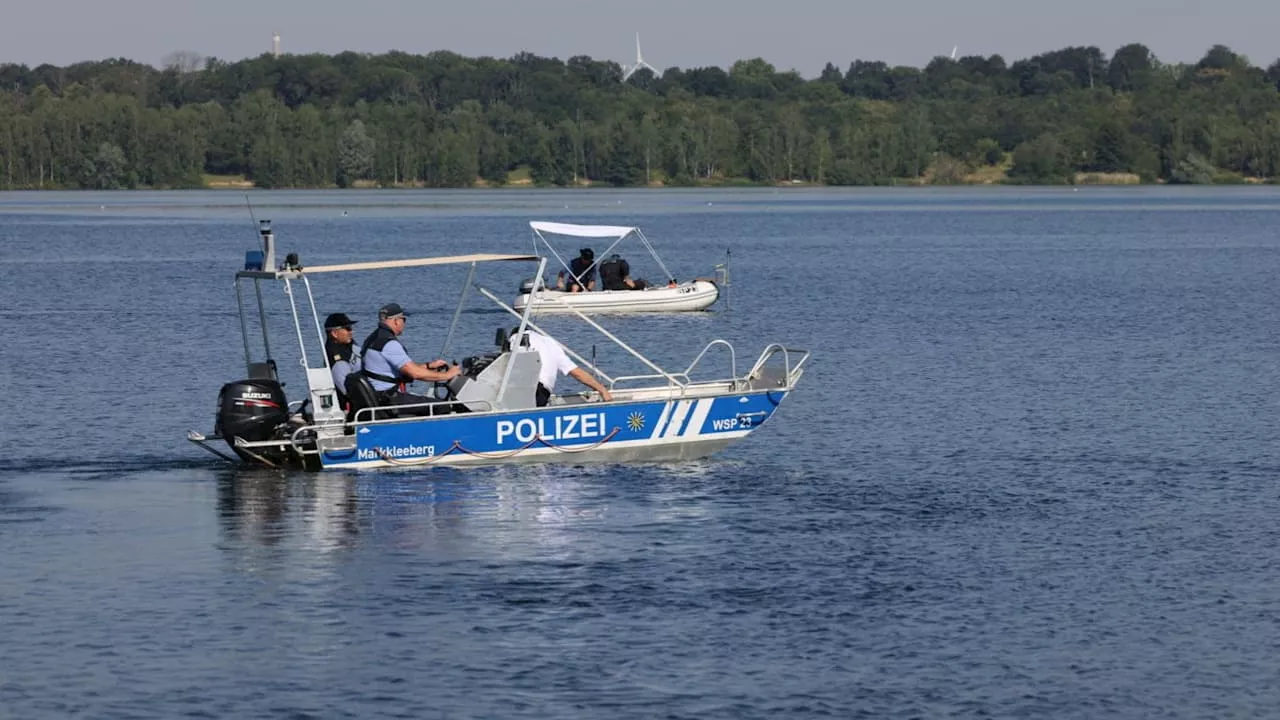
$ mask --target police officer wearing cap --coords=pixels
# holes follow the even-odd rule
[[[343,313],[332,313],[325,319],[324,326],[326,333],[325,350],[340,404],[345,406],[347,400],[344,389],[347,377],[350,373],[361,370],[361,357],[354,352],[353,326],[356,322]]]
[[[442,359],[428,364],[413,362],[398,337],[404,332],[407,314],[398,303],[389,303],[378,310],[379,326],[361,345],[362,367],[360,372],[368,378],[383,404],[396,405],[420,405],[434,401],[430,398],[406,392],[405,386],[415,380],[431,382],[445,382],[459,375],[462,369],[456,364],[452,366]],[[431,407],[422,406],[401,411],[407,414],[431,415]]]

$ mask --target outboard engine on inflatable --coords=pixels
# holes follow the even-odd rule
[[[534,278],[528,278],[522,282],[519,288],[519,294],[526,295],[532,293],[536,279]]]
[[[281,384],[277,380],[265,378],[239,380],[224,385],[219,392],[218,407],[214,430],[216,434],[224,439],[235,453],[246,461],[255,459],[236,446],[235,441],[237,437],[250,442],[269,440],[276,436],[278,428],[288,422],[288,403]],[[263,456],[277,454],[254,451]]]

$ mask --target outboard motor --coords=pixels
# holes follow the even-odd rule
[[[277,428],[288,421],[288,406],[286,397],[280,383],[273,379],[260,378],[241,380],[226,384],[219,390],[218,409],[214,429],[242,459],[251,460],[235,444],[236,436],[251,442],[267,440],[272,438]]]
[[[519,294],[526,295],[532,293],[535,282],[535,278],[528,278],[522,282],[519,288]]]

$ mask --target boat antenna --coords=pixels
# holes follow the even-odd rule
[[[251,222],[255,239],[256,241],[258,238],[258,223],[248,194],[246,192],[244,196],[247,207],[251,217]]]
[[[730,271],[731,249],[726,249],[726,258],[724,263],[716,265],[714,269],[716,278],[724,287],[725,295],[725,311],[731,310],[730,284]]]

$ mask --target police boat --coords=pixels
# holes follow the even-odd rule
[[[234,274],[245,365],[245,377],[220,387],[213,433],[189,432],[188,440],[229,461],[272,466],[298,466],[318,470],[481,465],[542,462],[650,462],[677,461],[707,456],[746,436],[770,419],[801,378],[810,352],[770,343],[744,373],[739,374],[733,345],[722,339],[710,340],[683,370],[665,370],[574,307],[566,309],[644,365],[646,373],[612,377],[567,347],[566,353],[610,391],[613,400],[604,403],[595,391],[554,394],[540,407],[536,391],[541,359],[528,340],[529,330],[551,336],[530,319],[532,305],[520,312],[474,281],[478,264],[536,262],[536,278],[542,278],[548,259],[534,255],[478,254],[303,267],[295,253],[276,264],[275,239],[269,221],[261,221],[261,249],[248,252],[244,268]],[[461,373],[446,383],[438,383],[428,401],[417,406],[381,405],[367,377],[358,372],[349,375],[344,389],[349,401],[341,405],[324,349],[325,337],[312,292],[311,279],[336,273],[366,273],[437,265],[463,265],[470,268],[447,337],[452,338],[470,288],[519,320],[511,334],[499,329],[493,350],[464,359]],[[269,285],[282,289],[294,328],[286,342],[274,342],[267,329]],[[306,381],[305,397],[289,403],[278,373],[278,358],[298,363]],[[729,357],[727,378],[692,381],[691,376],[711,350]]]
[[[546,251],[559,264],[564,282],[548,287],[532,279],[525,280],[512,306],[519,312],[532,305],[535,313],[569,313],[575,311],[586,313],[659,313],[702,311],[713,305],[720,296],[720,286],[728,287],[728,262],[716,267],[716,278],[698,278],[691,281],[677,282],[644,233],[636,227],[589,225],[534,221],[529,224],[533,234],[535,255]],[[663,273],[660,281],[632,289],[605,289],[601,287],[589,292],[570,292],[568,287],[599,271],[602,286],[611,264],[618,263],[629,268],[613,251],[628,238],[633,238],[643,245]],[[608,242],[607,248],[597,256],[591,248],[583,248],[578,256],[586,261],[576,267],[573,261],[566,262],[547,235],[572,237],[581,240],[595,239]]]

